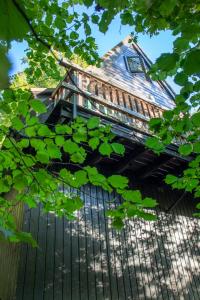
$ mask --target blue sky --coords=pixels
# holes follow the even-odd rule
[[[120,21],[118,17],[112,22],[109,28],[108,32],[105,34],[100,33],[95,25],[93,28],[93,35],[96,39],[97,44],[99,49],[99,55],[101,56],[107,52],[111,48],[117,44],[134,30],[129,26],[120,26]],[[139,35],[138,42],[139,45],[151,60],[154,61],[158,58],[161,53],[168,52],[172,51],[173,42],[174,38],[169,30],[161,33],[160,34],[151,38],[146,35]],[[10,52],[10,57],[13,64],[13,67],[11,72],[12,74],[23,70],[24,66],[21,62],[21,60],[25,55],[24,51],[27,47],[25,43],[14,43]],[[170,78],[168,81],[177,93],[178,88]]]

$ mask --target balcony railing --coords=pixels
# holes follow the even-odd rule
[[[71,102],[76,102],[77,106],[85,107],[89,110],[97,112],[101,115],[105,115],[113,119],[117,120],[130,126],[136,127],[143,130],[148,131],[148,127],[147,123],[150,118],[157,117],[161,117],[164,110],[163,109],[128,92],[119,87],[113,85],[77,67],[73,67],[72,66],[68,74],[55,91],[52,96],[53,100],[57,101],[61,99]]]

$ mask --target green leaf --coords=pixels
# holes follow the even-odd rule
[[[138,214],[138,216],[142,218],[147,221],[156,221],[157,220],[157,216],[153,214],[145,212],[140,211]]]
[[[89,146],[93,149],[91,150],[95,150],[98,146],[100,142],[98,137],[94,137],[90,139],[89,140],[88,142]]]
[[[37,152],[36,157],[37,160],[42,163],[47,164],[49,163],[49,153],[48,155],[47,151],[43,151],[41,150]]]
[[[111,152],[112,154],[112,149],[111,145],[105,142],[106,143],[102,143],[99,148],[99,152],[103,155],[108,156],[110,156]]]
[[[64,151],[70,154],[72,154],[76,152],[79,152],[79,148],[77,144],[75,143],[70,139],[66,141],[65,142],[63,146]]]
[[[18,145],[21,149],[26,148],[29,146],[29,139],[24,139],[20,140],[17,144],[17,147]]]
[[[13,128],[17,130],[22,130],[20,129],[24,128],[24,123],[17,117],[15,117],[12,121]]]
[[[178,150],[181,155],[186,156],[190,155],[192,152],[193,148],[192,144],[184,144],[178,147],[180,148]]]
[[[142,206],[146,208],[152,208],[156,206],[158,205],[156,204],[158,204],[156,200],[155,200],[151,198],[147,197],[145,198],[144,198],[142,202]]]
[[[0,71],[0,89],[3,89],[8,87],[9,83],[9,79],[8,75],[11,65],[11,64],[7,56],[6,55],[6,48],[0,45],[0,60],[1,64]],[[0,25],[0,28],[2,28],[8,27],[3,24],[3,27]],[[0,12],[0,24],[1,24],[1,11]],[[2,1],[0,1],[0,9],[1,9],[1,5]],[[1,36],[1,32],[0,34]]]
[[[93,129],[98,127],[100,123],[100,119],[97,117],[92,117],[87,121],[87,125],[88,129]]]
[[[179,72],[181,73],[177,73],[174,79],[175,83],[181,86],[183,86],[187,83],[188,79],[187,75],[183,72]]]
[[[112,225],[115,229],[120,230],[123,228],[124,224],[121,218],[116,218],[112,221]]]
[[[40,125],[39,129],[38,130],[38,135],[41,136],[47,137],[52,135],[52,133],[48,127],[47,125]]]
[[[130,12],[126,11],[120,15],[122,25],[132,25],[130,26],[134,25],[134,20],[133,16]]]
[[[174,49],[179,52],[181,52],[186,49],[188,48],[189,44],[189,43],[188,39],[182,38],[183,37],[179,37],[174,41],[173,45],[174,43]]]
[[[30,208],[34,208],[38,205],[37,204],[35,200],[35,199],[30,196],[29,196],[25,198],[25,202],[27,203]]]
[[[77,183],[77,187],[83,186],[84,185],[88,183],[87,172],[83,170],[80,170],[74,173],[74,175]]]
[[[0,29],[1,27],[0,35],[0,39],[6,41],[16,40],[18,39],[22,40],[25,36],[29,29],[28,25],[25,19],[17,8],[11,0],[2,0],[4,1],[0,1]],[[22,5],[22,10],[24,9]]]
[[[167,175],[165,179],[165,182],[168,184],[172,184],[176,182],[178,178],[176,176],[172,175]]]
[[[193,151],[196,153],[200,153],[200,142],[198,141],[199,142],[195,142],[193,145]]]
[[[163,151],[164,150],[164,146],[157,137],[149,137],[148,139],[147,137],[146,143],[145,143],[147,147],[153,150],[154,152],[159,153]]]
[[[25,129],[25,132],[28,137],[32,137],[36,136],[36,132],[35,127],[29,127]]]
[[[13,180],[14,186],[18,191],[22,191],[28,184],[27,178],[21,174],[20,174],[16,176],[15,176]]]
[[[88,7],[89,7],[93,4],[93,0],[83,0],[84,5]]]
[[[150,129],[155,129],[155,130],[160,128],[160,127],[162,123],[162,119],[160,118],[153,118],[149,121],[149,125]]]
[[[92,14],[91,19],[94,24],[98,24],[99,20],[99,16],[97,15],[93,15]]]
[[[56,145],[61,146],[63,146],[65,142],[65,140],[63,136],[56,136],[55,141]]]
[[[72,133],[72,129],[70,126],[66,125],[63,125],[59,124],[55,126],[55,130],[57,134],[66,134],[71,135]]]
[[[122,195],[124,199],[128,201],[141,203],[142,197],[142,196],[139,190],[127,190],[123,192]]]
[[[12,242],[23,242],[31,244],[32,247],[37,247],[37,243],[33,238],[31,234],[32,233],[22,232],[16,232],[15,235],[9,237],[9,240]]]
[[[89,24],[88,23],[84,23],[84,27],[86,36],[90,35],[91,33],[91,28]]]
[[[189,179],[186,185],[185,190],[189,192],[192,192],[197,186],[198,188],[199,182],[199,180],[197,179],[189,178]]]
[[[74,40],[78,39],[79,38],[79,34],[77,32],[73,31],[70,33],[70,38]]]
[[[199,202],[196,206],[197,209],[200,209],[200,204]]]
[[[44,149],[46,145],[42,140],[38,139],[32,138],[30,141],[31,146],[36,150],[44,150]]]
[[[48,145],[47,146],[47,152],[50,158],[54,158],[61,159],[61,153],[59,148],[53,143],[52,143]]]
[[[172,14],[173,10],[174,10],[177,3],[177,2],[173,0],[170,0],[166,1],[162,1],[160,6],[159,9],[160,14],[165,17],[170,16],[168,15]]]
[[[166,72],[173,70],[175,68],[176,64],[179,59],[179,55],[176,53],[171,53],[173,54],[167,53],[162,54],[156,61],[156,65],[157,64],[159,69],[163,71],[167,71]]]
[[[30,101],[30,105],[35,112],[40,113],[44,113],[48,110],[47,109],[44,103],[41,102],[41,100],[33,99],[35,100]]]
[[[113,175],[109,177],[108,178],[108,182],[115,188],[123,189],[127,187],[128,183],[128,179],[127,178],[120,175]]]
[[[125,153],[125,149],[124,145],[123,145],[119,143],[112,143],[111,145],[114,152],[118,154],[123,155]]]
[[[184,70],[186,74],[190,75],[195,74],[200,72],[200,50],[198,49],[197,49],[190,52],[189,53],[186,57],[185,61],[183,65]]]
[[[191,118],[191,122],[192,122],[194,126],[199,127],[200,127],[200,112],[196,112],[198,113],[194,113]]]
[[[74,153],[70,156],[70,160],[74,162],[75,163],[83,163],[85,160],[85,155],[81,154],[83,153],[77,152],[75,153]]]
[[[101,174],[97,174],[99,173],[95,174],[91,176],[89,176],[90,181],[93,185],[102,186],[102,188],[106,180],[105,176],[104,176]]]

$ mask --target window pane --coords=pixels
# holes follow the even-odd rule
[[[143,70],[141,62],[139,56],[134,56],[130,57],[127,57],[127,60],[130,72],[143,72]]]

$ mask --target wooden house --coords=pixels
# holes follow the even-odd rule
[[[164,153],[158,156],[145,147],[145,140],[150,134],[147,123],[150,118],[162,116],[163,111],[174,107],[174,92],[168,84],[162,81],[154,82],[147,75],[151,62],[137,44],[128,44],[128,37],[104,55],[101,68],[87,66],[86,70],[70,62],[61,62],[68,70],[65,77],[53,91],[48,89],[33,89],[33,93],[48,104],[48,113],[44,120],[50,124],[66,123],[76,116],[88,118],[94,115],[100,116],[103,123],[112,125],[112,129],[116,136],[115,140],[123,144],[126,149],[124,157],[114,154],[110,158],[100,156],[98,152],[90,152],[86,163],[95,166],[106,175],[113,174],[123,174],[129,177],[133,187],[139,187],[144,194],[158,199],[159,205],[156,210],[158,221],[150,222],[137,219],[127,220],[125,228],[120,232],[115,230],[110,224],[110,220],[105,217],[105,210],[111,206],[111,195],[97,187],[87,186],[81,189],[80,193],[85,202],[85,206],[78,214],[78,221],[69,221],[65,219],[58,219],[52,214],[45,215],[40,208],[24,211],[24,230],[31,231],[40,246],[36,250],[23,244],[19,256],[18,270],[16,277],[16,291],[10,299],[25,300],[117,300],[158,299],[162,300],[181,299],[200,299],[199,256],[199,221],[192,216],[194,211],[195,203],[191,196],[184,193],[170,190],[164,183],[163,179],[167,173],[180,174],[189,161],[178,154],[176,144],[169,145]]]

